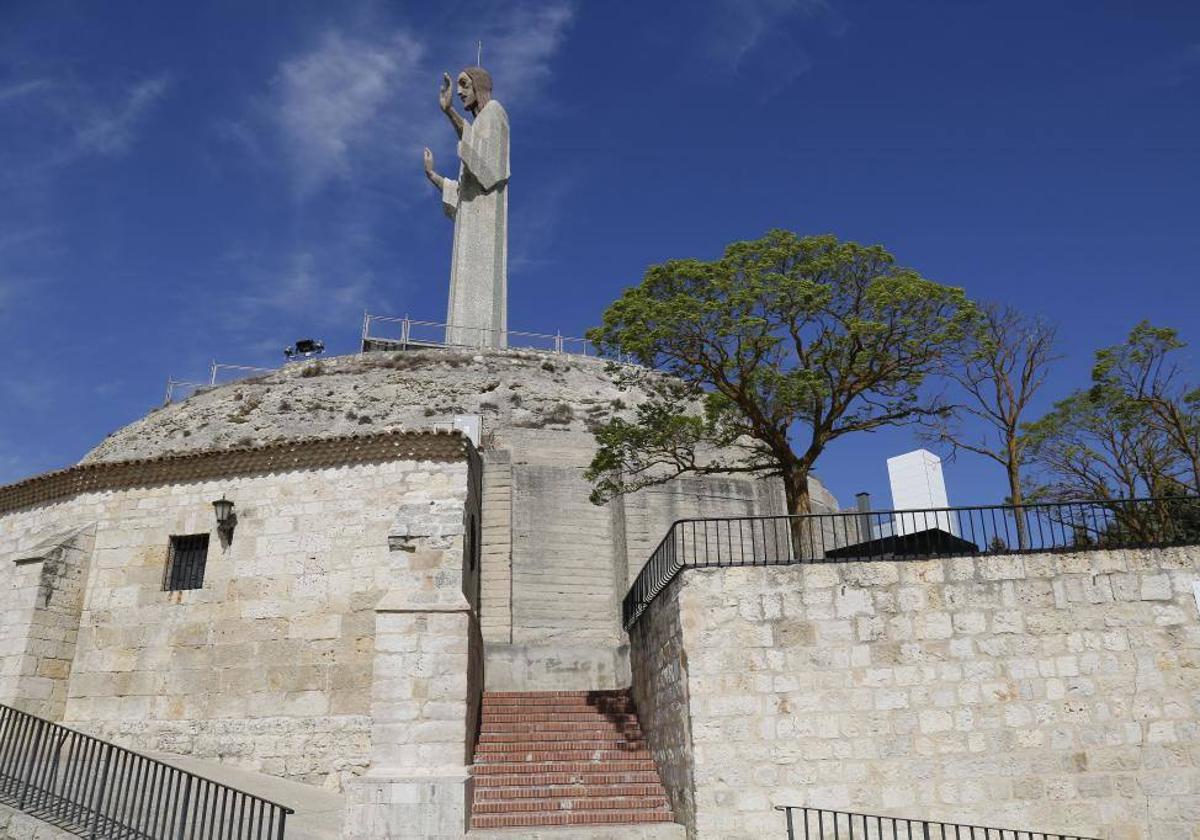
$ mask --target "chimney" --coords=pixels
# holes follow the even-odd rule
[[[871,540],[873,536],[870,513],[871,509],[870,494],[864,491],[856,494],[857,506],[859,513],[858,520],[858,524],[860,535],[860,541],[865,542]]]

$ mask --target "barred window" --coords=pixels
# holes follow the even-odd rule
[[[209,534],[197,534],[170,537],[170,546],[163,587],[164,591],[202,589],[209,541]]]

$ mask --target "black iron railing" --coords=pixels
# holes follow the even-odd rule
[[[686,567],[759,566],[804,563],[897,560],[956,556],[1200,544],[1200,497],[1042,503],[1013,506],[989,506],[777,516],[679,520],[673,524],[637,577],[623,602],[623,626],[630,628],[659,593]]]
[[[998,828],[962,823],[950,823],[836,811],[797,806],[776,806],[776,810],[785,812],[789,840],[1097,840],[1081,835],[1019,829]]]
[[[159,840],[281,840],[284,836],[286,818],[293,810],[18,710],[0,704],[0,802],[86,838],[109,838]]]

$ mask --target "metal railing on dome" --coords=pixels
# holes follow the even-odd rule
[[[790,516],[770,516],[676,520],[637,576],[623,602],[623,623],[628,630],[663,589],[685,568],[782,565],[812,563],[921,559],[939,557],[1122,548],[1143,548],[1200,543],[1200,498],[1192,497],[1155,498],[878,511],[858,511]]]
[[[599,355],[595,346],[588,339],[565,335],[511,330],[497,330],[438,322],[364,313],[361,338],[363,351],[420,348],[475,348],[502,347],[591,356]]]
[[[287,816],[294,810],[7,706],[0,705],[0,802],[83,837],[149,840],[236,840],[283,840]]]
[[[1080,834],[1061,833],[1024,829],[1000,828],[964,823],[952,823],[838,811],[800,806],[776,806],[776,810],[785,812],[788,840],[1097,840]]]
[[[197,393],[224,384],[259,375],[276,372],[277,368],[221,363],[213,360],[210,365],[208,378],[206,382],[187,381],[168,378],[164,404],[168,404],[178,399],[184,399]],[[303,358],[296,361],[305,361]]]

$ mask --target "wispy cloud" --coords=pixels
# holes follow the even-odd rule
[[[1160,66],[1161,76],[1161,83],[1168,86],[1176,86],[1184,84],[1200,77],[1200,42],[1189,45],[1164,61]]]
[[[483,38],[485,46],[484,64],[503,85],[505,101],[519,104],[539,96],[550,75],[550,63],[564,42],[576,13],[575,4],[568,2],[552,2],[537,6],[521,5],[497,15],[485,24]]]
[[[434,102],[440,73],[459,69],[445,65],[444,56],[461,54],[457,33],[422,32],[409,27],[390,27],[378,32],[330,28],[319,35],[314,47],[281,61],[266,105],[257,103],[287,153],[294,189],[304,199],[331,184],[365,178],[375,183],[394,174],[414,184],[420,178],[419,153],[421,146],[446,133]],[[536,101],[549,77],[551,61],[560,49],[575,15],[575,3],[565,0],[542,3],[504,2],[484,5],[472,19],[472,37],[479,35],[484,41],[484,61],[498,81],[497,95],[508,106]],[[253,119],[230,119],[217,128],[220,136],[257,156],[265,145],[255,131]]]
[[[163,99],[169,85],[168,77],[164,75],[141,81],[131,86],[117,101],[96,107],[86,108],[76,117],[76,141],[79,152],[113,156],[126,153],[136,138],[136,133],[153,107]]]
[[[282,319],[294,323],[322,327],[346,324],[359,316],[374,290],[374,275],[367,270],[351,270],[339,263],[335,269],[330,264],[338,261],[324,258],[313,248],[301,248],[277,256],[273,254],[246,250],[231,252],[223,261],[225,274],[235,280],[238,294],[229,296],[229,303],[222,312],[217,326],[232,335],[243,335],[250,326],[262,326]]]
[[[10,192],[21,189],[39,191],[47,188],[47,179],[60,169],[90,157],[119,157],[130,150],[154,109],[166,95],[170,82],[166,74],[143,79],[115,89],[85,84],[69,79],[33,78],[13,83],[0,90],[0,130],[7,142],[0,147],[0,181]]]
[[[246,335],[248,326],[270,322],[321,327],[343,324],[367,308],[394,306],[390,296],[403,293],[405,279],[389,273],[385,289],[365,258],[382,231],[397,224],[396,214],[425,200],[420,210],[431,218],[439,214],[420,167],[420,150],[426,143],[436,150],[439,170],[455,173],[453,133],[435,103],[440,76],[474,60],[474,38],[484,39],[484,63],[497,79],[497,97],[510,109],[533,109],[539,102],[576,13],[575,0],[517,1],[480,3],[462,28],[421,29],[377,19],[340,22],[316,32],[305,48],[281,58],[274,72],[239,112],[224,114],[212,129],[228,150],[235,148],[257,169],[280,175],[296,200],[297,217],[332,219],[316,236],[263,247],[253,242],[236,245],[223,261],[223,275],[237,279],[238,291],[224,311],[220,327],[229,337]]]
[[[44,91],[52,86],[51,80],[42,78],[43,79],[33,79],[16,82],[0,88],[0,103],[3,103]]]
[[[283,63],[276,81],[277,95],[274,114],[292,164],[298,192],[309,195],[331,180],[350,176],[354,153],[378,142],[382,113],[399,92],[414,82],[424,48],[408,33],[400,32],[378,41],[350,37],[333,30],[323,35],[317,48]]]
[[[811,61],[794,32],[796,26],[806,21],[818,23],[832,36],[844,35],[849,26],[848,21],[829,0],[717,0],[706,41],[710,57],[728,72],[740,73],[749,69],[747,65],[754,64],[754,71],[761,72],[764,64],[769,68],[774,87],[782,87],[810,69]]]

